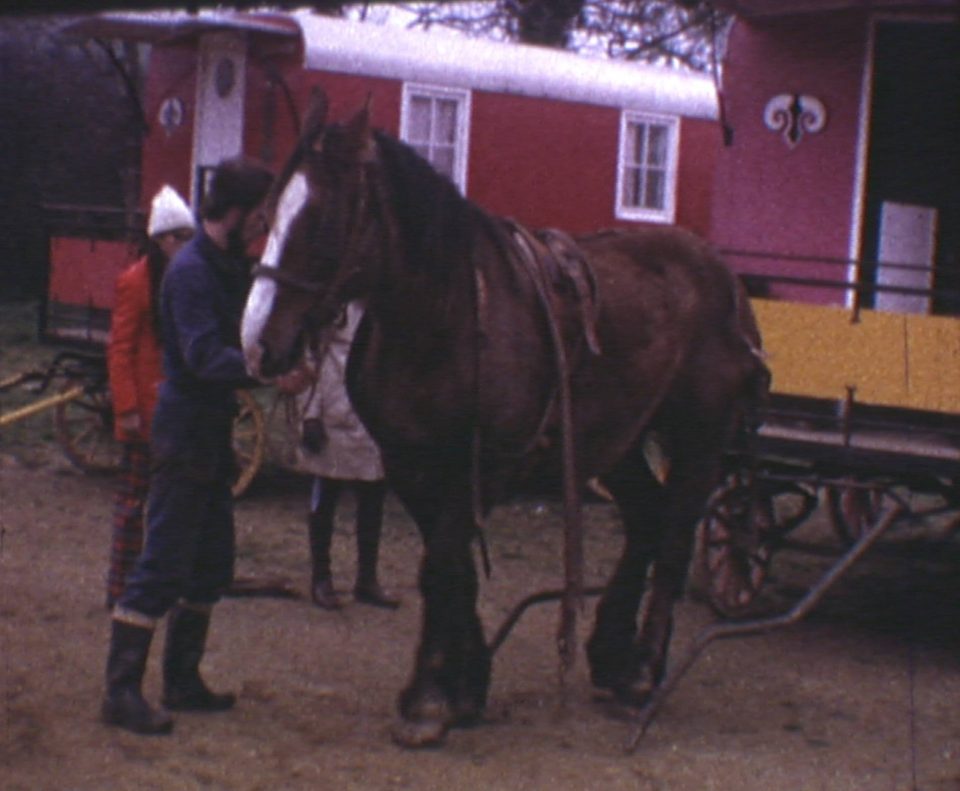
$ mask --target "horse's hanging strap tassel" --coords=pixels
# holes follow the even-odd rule
[[[472,465],[471,477],[473,521],[477,535],[485,577],[490,580],[492,569],[488,547],[485,536],[484,527],[482,498],[481,481],[481,440],[479,426],[474,430],[472,454]]]

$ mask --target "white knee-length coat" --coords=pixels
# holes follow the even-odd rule
[[[298,396],[298,405],[302,419],[320,418],[327,439],[318,453],[309,452],[302,445],[298,446],[298,468],[313,475],[344,480],[357,480],[370,481],[382,479],[384,475],[379,449],[354,411],[345,388],[346,365],[352,341],[364,311],[363,302],[355,301],[348,304],[343,317],[333,329],[326,349],[321,349],[322,358],[313,361],[317,372],[316,385],[309,387]]]

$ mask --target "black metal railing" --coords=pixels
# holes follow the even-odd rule
[[[945,262],[937,262],[931,266],[907,262],[874,261],[766,251],[725,248],[719,251],[743,280],[751,296],[787,299],[793,301],[822,301],[831,294],[840,295],[836,301],[851,307],[855,321],[861,309],[872,307],[902,312],[926,312],[944,315],[960,315],[960,266],[948,267]],[[917,310],[879,307],[877,298],[882,295],[893,295],[918,298],[926,302],[927,310]],[[879,272],[897,274],[918,275],[932,284],[928,287],[876,281]],[[765,261],[770,267],[761,267]]]

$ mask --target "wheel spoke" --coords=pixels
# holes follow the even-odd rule
[[[54,412],[54,422],[57,439],[69,461],[84,471],[93,472],[115,471],[119,465],[119,447],[113,436],[111,403],[107,392],[90,392],[72,400],[61,403]],[[76,387],[77,381],[68,384],[64,389]]]
[[[753,603],[767,577],[772,553],[767,543],[778,535],[774,493],[765,491],[747,476],[732,475],[712,499],[710,508],[698,534],[701,574],[709,602],[717,612],[728,617],[743,615]]]

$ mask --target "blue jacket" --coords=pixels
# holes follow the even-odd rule
[[[235,388],[249,383],[239,338],[239,328],[249,284],[246,262],[237,260],[220,248],[200,229],[197,234],[172,260],[163,279],[161,290],[161,309],[164,382],[160,395],[186,400],[201,401],[210,408],[233,408]]]

